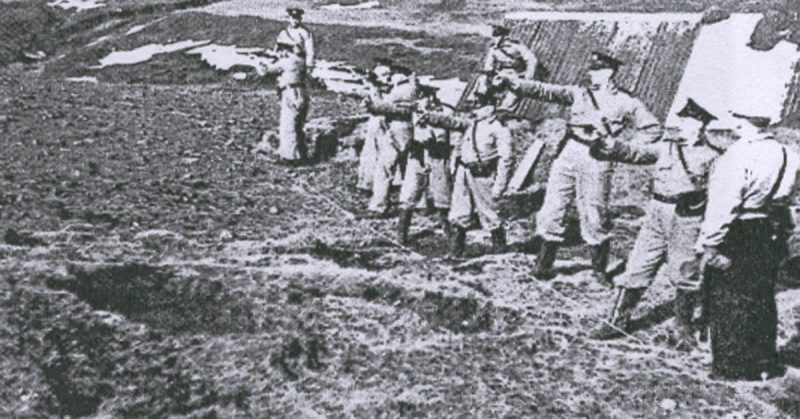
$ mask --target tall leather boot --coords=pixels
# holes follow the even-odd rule
[[[466,237],[467,230],[460,226],[453,226],[453,234],[451,238],[451,247],[450,252],[452,257],[462,257],[465,251]]]
[[[647,288],[629,288],[631,289],[620,288],[616,300],[615,305],[611,314],[609,321],[600,325],[600,326],[590,333],[590,338],[600,340],[607,340],[616,339],[625,336],[623,332],[628,332],[630,328],[630,320],[634,309],[640,300],[646,289]]]
[[[692,322],[694,307],[695,294],[690,291],[679,289],[676,292],[676,297],[673,308],[675,319],[675,326],[677,338],[675,349],[682,351],[691,351],[696,345],[696,341],[694,337],[692,326]]]
[[[592,269],[594,278],[602,284],[608,286],[614,286],[607,272],[607,267],[609,259],[610,247],[610,241],[605,239],[601,244],[590,247]]]
[[[403,209],[400,214],[397,227],[398,235],[398,240],[400,244],[404,245],[408,244],[408,234],[413,213],[413,210],[409,209]]]
[[[449,239],[453,234],[452,230],[451,225],[448,218],[449,213],[449,209],[445,208],[438,208],[437,211],[439,223],[445,234]]]
[[[533,274],[538,279],[552,279],[555,275],[552,269],[556,259],[559,243],[550,241],[542,240]]]
[[[491,235],[492,247],[491,252],[497,254],[502,253],[506,251],[507,247],[507,240],[506,231],[503,227],[499,227],[491,231]]]

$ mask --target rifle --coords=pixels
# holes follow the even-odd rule
[[[329,69],[357,75],[355,79],[343,78],[332,79],[339,83],[344,83],[353,85],[354,89],[350,91],[340,92],[343,96],[361,101],[366,99],[368,102],[371,94],[368,90],[370,88],[383,92],[387,92],[390,86],[378,80],[373,72],[364,70],[356,67],[352,68],[346,67],[332,67]]]
[[[421,124],[425,124],[434,127],[458,131],[466,131],[471,124],[471,120],[452,115],[450,115],[440,112],[427,111],[420,117],[419,122]]]
[[[391,119],[406,120],[411,121],[413,113],[417,111],[417,105],[415,102],[401,101],[403,102],[385,103],[377,103],[367,102],[367,108],[368,112],[377,115],[385,116]]]
[[[258,51],[252,52],[252,54],[258,57],[267,58],[269,59],[271,63],[273,63],[277,61],[280,57],[274,52],[267,50],[263,50],[263,49]]]

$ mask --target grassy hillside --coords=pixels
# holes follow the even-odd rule
[[[42,65],[0,67],[0,290],[0,416],[5,417],[517,417],[800,417],[800,369],[768,382],[732,383],[708,379],[710,356],[707,344],[690,353],[675,351],[670,314],[674,290],[663,277],[655,283],[636,312],[634,337],[609,343],[593,341],[587,335],[611,310],[615,292],[592,281],[586,246],[574,239],[560,252],[555,280],[541,283],[530,275],[536,257],[526,252],[541,194],[519,194],[502,203],[513,252],[490,255],[487,231],[470,230],[466,261],[444,257],[448,244],[433,215],[420,212],[413,218],[411,246],[395,245],[395,220],[363,220],[351,216],[366,206],[367,198],[355,190],[356,155],[351,148],[314,167],[287,168],[251,151],[265,130],[275,129],[279,106],[274,90],[236,81],[181,53],[159,55],[145,64],[89,69],[111,51],[192,38],[245,47],[269,45],[279,28],[286,1],[259,0],[241,3],[260,16],[221,16],[195,11],[165,12],[192,3],[124,0],[107,9],[70,14],[31,3],[0,3],[20,11],[15,25],[43,29],[48,21],[56,28],[41,40],[34,29],[16,35],[9,51],[44,47],[50,58]],[[368,66],[374,57],[389,55],[427,75],[466,77],[475,67],[487,40],[480,36],[357,26],[333,20],[313,23],[323,58]],[[510,8],[650,9],[679,7],[700,11],[708,2],[624,2],[390,1],[382,9],[358,15],[364,21],[390,15],[398,21],[445,25],[494,19]],[[648,169],[621,165],[616,175],[612,197],[614,257],[625,257],[642,221]],[[778,288],[779,342],[786,364],[800,367],[800,294],[797,283],[783,277]],[[350,116],[360,111],[354,102],[315,90],[311,100],[311,116]],[[548,120],[539,131],[552,144],[558,140],[558,122]],[[67,82],[65,76],[96,75],[98,83]],[[737,8],[766,7],[772,2],[729,2]],[[797,132],[780,130],[782,140],[796,143]],[[129,36],[125,33],[138,24],[149,26]]]

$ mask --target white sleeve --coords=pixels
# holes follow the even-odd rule
[[[525,62],[526,66],[526,70],[524,74],[524,78],[533,79],[535,75],[536,69],[538,65],[538,60],[536,56],[530,49],[523,45],[519,45],[519,50],[522,58]]]
[[[721,244],[728,232],[731,224],[737,218],[737,210],[743,202],[743,193],[746,183],[745,170],[737,164],[741,160],[734,149],[719,158],[710,177],[708,185],[708,202],[700,233],[694,250],[699,253],[706,247],[714,247]]]
[[[315,66],[315,56],[314,37],[311,31],[306,30],[307,35],[304,39],[304,46],[306,57],[305,56],[306,62],[306,66],[310,68]]]

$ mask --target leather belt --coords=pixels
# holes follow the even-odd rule
[[[679,195],[677,195],[669,196],[656,193],[652,193],[652,199],[653,199],[660,202],[668,204],[675,204],[677,203],[679,199]]]
[[[469,171],[473,177],[480,178],[485,178],[493,176],[496,170],[497,164],[497,157],[492,159],[478,162],[464,162],[459,158],[456,163],[460,165]]]

